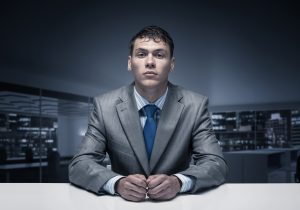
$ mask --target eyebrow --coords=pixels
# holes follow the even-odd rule
[[[136,52],[141,51],[146,52],[150,51],[144,48],[138,48],[134,51]],[[168,51],[162,48],[157,48],[159,49],[156,49],[152,52],[160,52],[161,51],[166,52]]]

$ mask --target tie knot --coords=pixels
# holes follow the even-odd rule
[[[144,109],[146,113],[147,117],[153,118],[155,113],[158,109],[159,108],[155,105],[149,105],[151,104],[144,106]]]

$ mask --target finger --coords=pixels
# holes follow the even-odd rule
[[[177,180],[177,178],[169,176],[162,176],[160,179],[164,181],[155,187],[151,188],[149,188],[148,193],[148,194],[153,195],[157,194],[161,194],[162,192],[169,191],[174,194],[176,195],[180,190],[180,187],[175,184],[179,184]]]
[[[148,177],[146,181],[148,187],[149,187],[149,183],[151,183],[153,179],[154,179],[158,176],[156,175],[152,175]]]
[[[152,177],[148,183],[148,187],[150,188],[154,188],[158,186],[162,183],[167,179],[167,176],[165,175],[157,175],[159,176],[154,176],[153,179]]]
[[[140,179],[144,181],[146,181],[146,177],[144,175],[140,174],[137,174],[133,175]]]
[[[169,193],[169,190],[168,189],[164,189],[158,192],[152,193],[148,192],[148,194],[146,194],[150,197],[149,198],[157,200],[161,200],[166,199],[167,196],[171,196],[167,193]]]
[[[148,190],[148,194],[152,195],[157,194],[161,192],[166,190],[168,186],[169,185],[167,185],[163,183],[165,182],[159,184],[159,185],[152,188],[149,188]]]
[[[147,178],[147,182],[148,182],[155,178],[156,177],[158,176],[156,175],[151,175]]]
[[[145,200],[145,198],[141,198],[130,195],[127,195],[123,197],[125,199],[129,201],[136,201],[134,202]]]
[[[140,187],[129,181],[126,181],[124,184],[125,189],[129,191],[133,191],[140,194],[146,194],[146,188],[144,187]]]
[[[173,192],[171,188],[167,188],[166,190],[160,192],[160,193],[152,195],[148,195],[150,199],[157,200],[169,200],[175,197],[176,197],[177,194]]]
[[[142,177],[137,176],[133,175],[127,177],[129,182],[130,182],[135,185],[140,187],[145,188],[147,187],[147,185],[145,177],[144,178]]]
[[[139,187],[133,184],[129,181],[128,180],[127,176],[126,178],[121,179],[117,189],[117,191],[121,196],[122,197],[127,200],[136,201],[144,200],[146,196],[146,190],[142,188],[140,190]]]
[[[140,193],[136,191],[130,190],[128,191],[128,195],[135,197],[139,199],[145,199],[146,195],[146,193]]]
[[[147,189],[143,187],[135,186],[135,187],[131,189],[131,190],[141,194],[145,194],[144,195],[147,193]]]

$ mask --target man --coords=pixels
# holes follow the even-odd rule
[[[110,92],[94,99],[94,107],[90,117],[88,129],[79,151],[72,160],[69,167],[69,179],[74,184],[99,194],[107,193],[119,195],[129,201],[141,201],[148,197],[157,200],[168,200],[173,198],[179,193],[195,193],[224,183],[227,172],[227,167],[222,155],[220,148],[211,127],[211,122],[207,108],[209,100],[205,97],[174,85],[168,82],[168,75],[174,68],[175,60],[173,56],[174,43],[171,37],[165,30],[156,26],[150,26],[144,28],[131,39],[130,46],[130,54],[128,58],[128,70],[132,72],[134,79],[134,83],[130,85]],[[111,170],[105,167],[103,163],[107,152],[111,162]]]

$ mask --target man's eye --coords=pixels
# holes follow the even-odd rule
[[[145,57],[145,53],[139,52],[141,53],[137,53],[137,57],[141,58]]]
[[[160,53],[157,53],[156,56],[157,58],[161,59],[165,57],[164,54]]]

